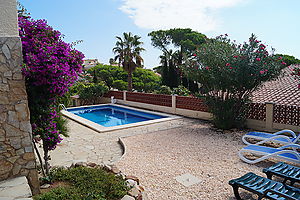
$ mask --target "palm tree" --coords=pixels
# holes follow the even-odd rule
[[[114,59],[118,62],[120,66],[121,64],[123,68],[128,74],[128,86],[127,90],[132,92],[132,74],[134,70],[138,67],[142,67],[143,60],[140,54],[141,52],[145,50],[145,49],[140,46],[144,43],[140,41],[139,41],[141,37],[136,35],[132,35],[132,33],[128,32],[130,33],[123,33],[123,38],[117,36],[117,41],[115,46],[113,49],[114,54],[116,55]]]

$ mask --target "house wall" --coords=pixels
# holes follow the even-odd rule
[[[36,167],[35,156],[33,151],[32,138],[31,139],[32,132],[31,128],[27,97],[24,78],[21,72],[22,57],[21,42],[18,36],[17,20],[16,1],[14,0],[0,0],[0,6],[1,10],[0,15],[0,181],[13,177],[26,176],[34,194],[39,191],[39,186]]]
[[[18,33],[16,11],[16,1],[14,0],[0,0],[0,11],[1,9],[0,16],[0,37],[18,37]]]

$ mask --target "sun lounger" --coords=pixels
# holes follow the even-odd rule
[[[246,162],[252,164],[257,163],[263,160],[270,158],[275,158],[293,162],[298,163],[300,163],[300,155],[297,151],[298,148],[300,151],[300,145],[294,144],[290,144],[288,145],[282,146],[278,148],[274,148],[265,146],[253,145],[249,145],[241,149],[238,154],[241,159]],[[245,156],[246,153],[253,154],[251,155],[258,156],[262,156],[258,158],[253,160],[249,159]]]
[[[274,175],[284,178],[283,184],[284,182],[285,184],[287,180],[289,180],[292,186],[295,182],[299,182],[300,184],[300,168],[295,166],[290,165],[283,162],[280,162],[268,168],[263,169],[263,171],[267,176],[270,179],[272,179],[273,174]]]
[[[250,143],[249,139],[252,139],[259,140],[259,142],[255,144],[257,144],[258,145],[267,141],[269,141],[281,144],[289,144],[296,143],[298,142],[300,138],[300,134],[297,136],[293,131],[289,130],[281,130],[283,131],[279,131],[273,134],[272,133],[258,132],[250,132],[246,134],[242,137],[242,140],[245,144],[250,145],[254,143]]]
[[[233,188],[234,194],[237,200],[242,200],[239,194],[238,189],[241,188],[256,194],[259,196],[258,200],[260,200],[264,198],[274,200],[299,200],[300,198],[300,189],[285,185],[282,183],[277,182],[263,177],[261,177],[251,172],[250,172],[239,178],[229,181],[229,183]]]

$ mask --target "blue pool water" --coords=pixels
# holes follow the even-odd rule
[[[91,121],[101,125],[105,127],[109,127],[127,124],[145,121],[156,119],[165,118],[166,116],[157,115],[148,113],[120,107],[111,105],[106,105],[104,106],[94,106],[82,108],[71,108],[67,109],[67,111]]]

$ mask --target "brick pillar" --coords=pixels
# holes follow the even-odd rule
[[[266,129],[270,131],[273,131],[273,115],[274,103],[270,102],[267,102],[266,105]]]
[[[39,186],[37,174],[36,165],[31,136],[32,136],[29,111],[24,78],[22,76],[21,69],[22,59],[21,42],[18,34],[16,0],[0,0],[0,5],[2,12],[0,12],[0,180],[4,180],[10,178],[20,176],[26,176],[33,192],[35,195],[39,190]]]
[[[123,91],[123,100],[126,101],[126,99],[127,91]]]
[[[178,95],[172,95],[172,111],[174,115],[176,112],[176,96]]]

